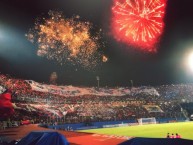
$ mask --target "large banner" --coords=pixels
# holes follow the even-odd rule
[[[63,86],[49,85],[43,84],[30,80],[26,80],[26,82],[30,84],[32,88],[32,90],[43,92],[51,93],[52,94],[56,94],[69,97],[70,96],[77,96],[88,95],[105,96],[117,96],[132,95],[130,96],[141,94],[151,96],[158,96],[159,94],[155,88],[132,88],[132,89],[120,87],[121,88],[116,88],[112,89],[108,88],[100,88],[99,90],[93,87],[89,88],[85,87],[84,88],[71,86]]]
[[[143,105],[143,106],[149,113],[154,112],[163,112],[161,108],[159,106],[155,105]]]

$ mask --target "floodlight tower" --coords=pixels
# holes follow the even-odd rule
[[[133,80],[130,80],[131,84],[131,88],[133,88]]]
[[[99,87],[100,77],[98,76],[96,76],[97,84],[98,89]]]

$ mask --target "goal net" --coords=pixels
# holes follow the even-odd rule
[[[148,124],[156,124],[156,120],[155,117],[151,117],[153,118],[142,118],[138,119],[138,121],[139,125]]]

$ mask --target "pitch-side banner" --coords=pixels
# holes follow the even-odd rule
[[[32,88],[32,90],[43,92],[51,93],[52,94],[56,94],[69,97],[70,96],[77,96],[88,95],[105,96],[114,96],[135,95],[139,94],[156,96],[159,95],[159,94],[155,88],[133,88],[131,89],[122,87],[118,88],[111,89],[109,88],[100,88],[99,90],[93,87],[87,88],[88,87],[80,88],[82,87],[67,86],[63,86],[49,85],[43,84],[30,80],[26,80],[27,84],[28,82]]]

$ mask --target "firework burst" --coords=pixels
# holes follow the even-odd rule
[[[163,20],[165,9],[166,1],[164,0],[114,0],[114,4],[112,8],[113,17],[112,18],[112,30],[113,34],[117,40],[122,41],[122,42],[136,46],[146,51],[154,52],[156,51],[155,44],[157,43],[158,39],[162,33],[164,26]]]
[[[63,16],[61,12],[49,11],[48,18],[37,18],[34,28],[29,30],[28,34],[26,35],[29,41],[33,43],[37,43],[38,45],[37,56],[45,57],[49,59],[58,61],[61,64],[65,64],[67,61],[77,65],[81,65],[83,67],[88,68],[92,68],[98,64],[101,59],[99,58],[103,55],[99,53],[98,48],[102,46],[99,44],[100,34],[100,30],[95,36],[91,36],[90,30],[92,29],[92,25],[88,22],[81,22],[79,19],[79,15],[68,19]]]

